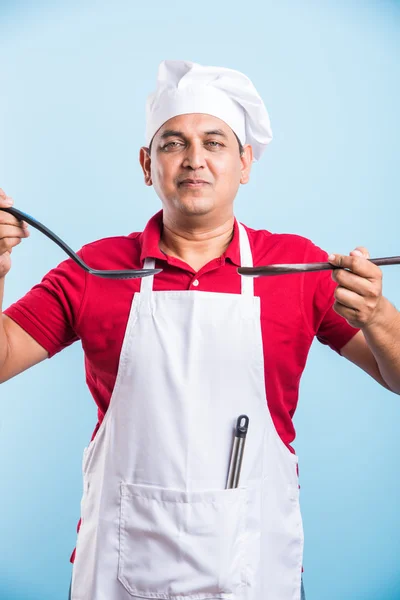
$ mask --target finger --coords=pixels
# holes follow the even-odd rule
[[[7,252],[11,252],[13,248],[21,243],[21,238],[8,238],[5,240],[0,240],[0,255],[1,255]]]
[[[362,256],[365,258],[370,258],[370,255],[368,250],[364,247],[356,247],[352,252],[351,250],[350,255],[358,256]]]
[[[364,300],[362,296],[352,291],[342,287],[335,288],[334,296],[336,301],[345,307],[354,310],[359,311],[363,308],[364,304]]]
[[[26,229],[28,228],[28,224],[24,221],[20,221],[14,217],[5,213],[4,212],[4,216],[0,211],[0,230],[4,227],[14,227],[22,229]]]
[[[359,314],[357,310],[347,307],[339,302],[335,302],[333,306],[333,310],[338,314],[348,321],[348,323],[354,327],[360,327],[359,318]]]
[[[12,225],[20,227],[26,228],[29,226],[26,222],[19,219],[15,217],[9,213],[4,211],[0,211],[0,227],[3,225]],[[4,202],[2,203],[0,198],[0,208]],[[12,203],[12,199],[10,199],[11,201]]]
[[[3,192],[4,193],[0,194],[0,206],[7,207],[8,207],[12,206],[14,202],[12,198],[8,196]]]
[[[29,237],[30,233],[29,231],[23,230],[21,229],[20,231],[14,230],[10,230],[4,234],[0,233],[0,242],[12,239],[23,239]]]
[[[0,223],[0,239],[8,238],[13,237],[27,237],[30,235],[30,231],[27,227],[23,227],[21,224],[17,223],[18,224],[12,223]]]
[[[362,296],[366,296],[373,295],[375,288],[373,283],[368,278],[362,277],[357,274],[347,270],[343,269],[337,269],[332,272],[332,279],[338,283],[340,287],[346,288]]]
[[[11,215],[9,213],[0,211],[0,228],[2,224],[16,226],[24,228],[26,231],[28,228],[28,224],[24,221],[22,221]],[[12,198],[7,196],[4,191],[0,187],[0,207],[8,208],[12,206],[14,202]]]
[[[382,272],[380,268],[372,263],[364,257],[356,256],[349,256],[337,254],[331,254],[328,258],[330,263],[349,270],[363,277],[371,279],[378,279],[382,278]]]

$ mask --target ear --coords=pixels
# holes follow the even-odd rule
[[[240,184],[244,184],[248,183],[250,177],[250,173],[253,160],[253,153],[251,145],[248,144],[243,147],[243,153],[240,159],[242,164],[241,173]]]
[[[139,161],[143,171],[145,184],[148,186],[152,186],[151,173],[151,160],[149,150],[147,147],[140,147]]]

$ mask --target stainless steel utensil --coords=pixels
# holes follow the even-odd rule
[[[242,275],[255,277],[262,276],[267,276],[305,272],[312,272],[328,270],[333,270],[343,268],[326,262],[319,262],[315,263],[293,264],[278,264],[253,267],[238,267],[237,272]],[[368,260],[374,264],[380,266],[393,265],[400,264],[400,256],[395,256],[393,257],[388,257],[369,259]]]
[[[0,209],[11,214],[19,220],[24,220],[45,235],[60,247],[81,267],[90,274],[104,278],[115,279],[124,279],[139,278],[159,273],[163,269],[150,269],[128,270],[100,270],[91,268],[60,238],[44,225],[28,214],[14,208],[10,208],[0,207]]]
[[[242,414],[237,419],[232,449],[227,481],[226,488],[227,489],[235,488],[239,486],[239,481],[247,432],[248,432],[249,418],[246,414]]]

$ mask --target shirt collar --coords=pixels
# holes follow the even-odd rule
[[[165,254],[160,250],[159,245],[161,235],[163,219],[163,210],[161,210],[150,219],[141,235],[141,259],[142,263],[146,258],[152,258],[166,260]],[[240,266],[239,230],[237,221],[235,217],[233,236],[231,241],[226,251],[223,255],[224,260],[228,259],[235,265]]]

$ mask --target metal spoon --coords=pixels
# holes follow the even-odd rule
[[[115,279],[124,279],[139,278],[159,273],[163,269],[149,269],[127,270],[99,270],[91,268],[60,238],[45,226],[41,223],[31,216],[17,209],[0,207],[0,209],[11,214],[19,220],[24,220],[49,238],[65,251],[77,264],[90,274],[104,278]]]
[[[268,276],[304,272],[312,272],[328,270],[333,270],[343,268],[326,262],[319,262],[315,263],[293,264],[280,264],[252,267],[238,267],[237,272],[242,275],[255,277],[262,276]],[[400,264],[400,256],[396,256],[392,257],[388,257],[369,259],[368,260],[374,264],[380,266]]]

